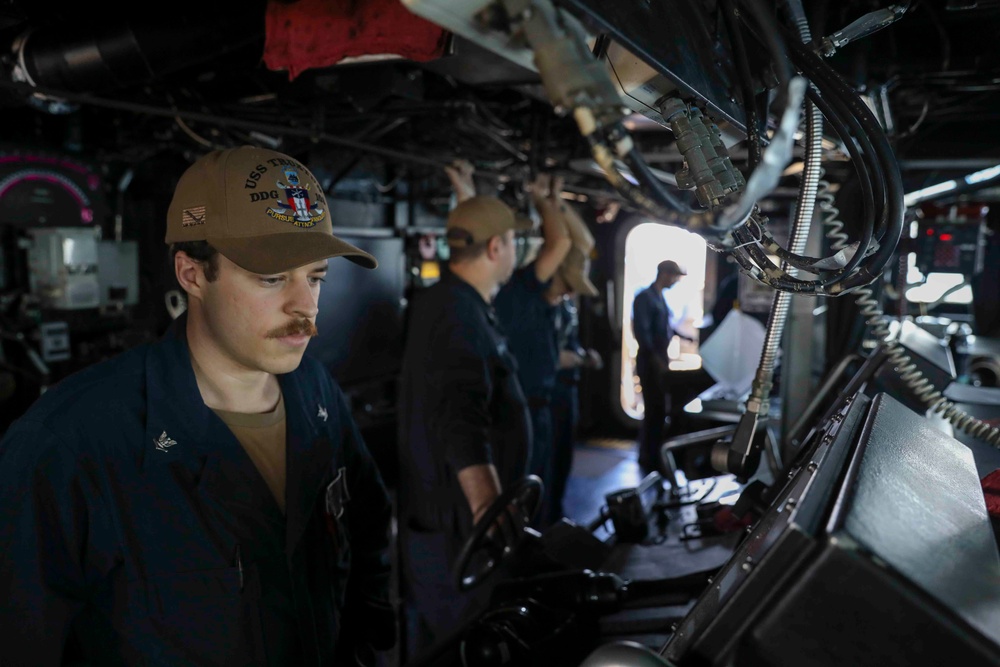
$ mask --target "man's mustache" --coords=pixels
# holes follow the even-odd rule
[[[280,338],[288,336],[305,335],[312,337],[318,336],[318,330],[311,320],[305,319],[293,321],[280,328],[273,330],[266,335],[267,338]]]

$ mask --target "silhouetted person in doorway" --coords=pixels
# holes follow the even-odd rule
[[[664,438],[664,424],[667,414],[667,401],[669,397],[667,382],[669,363],[667,348],[675,333],[671,326],[671,313],[662,291],[672,287],[687,273],[674,260],[664,260],[658,265],[656,278],[652,284],[637,295],[633,304],[632,325],[635,338],[638,343],[637,370],[641,385],[644,407],[644,416],[639,443],[639,465],[645,470],[659,470],[659,450]]]

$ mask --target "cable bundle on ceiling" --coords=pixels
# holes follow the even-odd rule
[[[741,192],[731,192],[725,201],[714,201],[695,211],[685,205],[653,174],[618,119],[610,119],[607,110],[580,104],[573,113],[597,163],[604,169],[609,181],[622,195],[655,218],[695,230],[709,239],[717,250],[729,251],[749,276],[778,290],[803,294],[836,296],[854,291],[878,278],[894,252],[904,225],[903,187],[896,160],[880,124],[855,91],[819,56],[811,45],[801,43],[792,31],[784,29],[758,0],[744,0],[739,13],[743,26],[729,25],[737,62],[746,61],[740,28],[747,28],[768,50],[771,68],[779,83],[773,106],[780,121],[768,147],[762,151],[751,150],[752,170]],[[792,140],[801,112],[803,79],[809,83],[804,93],[839,136],[858,177],[863,198],[863,215],[853,226],[857,234],[847,247],[827,257],[811,257],[782,246],[769,231],[766,218],[760,214],[756,203],[772,191],[791,157]],[[750,83],[742,82],[750,149],[760,142]],[[622,172],[622,163],[632,172],[631,180]],[[748,68],[740,66],[741,79],[748,77]],[[813,277],[792,275],[798,270]]]

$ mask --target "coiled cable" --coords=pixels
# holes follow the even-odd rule
[[[818,188],[816,195],[817,205],[820,215],[821,229],[825,230],[824,235],[830,242],[830,246],[835,252],[847,248],[850,242],[849,236],[844,231],[844,224],[839,220],[840,212],[835,203],[835,196],[831,191],[829,181],[825,180],[825,171],[821,166],[819,175]]]
[[[887,359],[911,393],[926,406],[931,413],[939,415],[946,420],[956,429],[1000,449],[1000,427],[995,427],[965,412],[942,394],[923,374],[896,338],[892,337],[889,328],[889,320],[875,298],[872,288],[864,285],[855,292],[856,303],[865,322],[874,337],[882,342]],[[826,229],[826,237],[832,239],[831,249],[838,251],[847,247],[848,237],[840,231],[844,225],[839,219],[839,212],[832,202],[832,195],[820,185],[821,194],[817,195],[823,215],[822,223]],[[823,202],[827,196],[829,202],[825,209]]]
[[[887,358],[910,392],[925,405],[932,414],[937,414],[949,422],[956,429],[1000,449],[1000,427],[995,427],[967,413],[948,399],[930,383],[896,339],[891,337],[888,319],[883,312],[869,287],[863,287],[857,291],[856,302],[865,321],[877,338],[882,341]]]

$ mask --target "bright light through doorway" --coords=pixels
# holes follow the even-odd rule
[[[644,223],[634,228],[626,238],[624,276],[622,300],[622,352],[621,402],[623,410],[632,418],[641,419],[643,414],[641,388],[634,370],[637,345],[631,326],[632,303],[637,293],[651,284],[655,278],[657,263],[672,258],[689,273],[671,289],[663,292],[672,312],[672,324],[675,329],[697,339],[696,325],[703,320],[704,292],[707,246],[703,238],[680,228],[654,223]],[[701,358],[698,352],[698,344],[684,341],[675,335],[668,349],[671,370],[693,370],[701,367]]]

